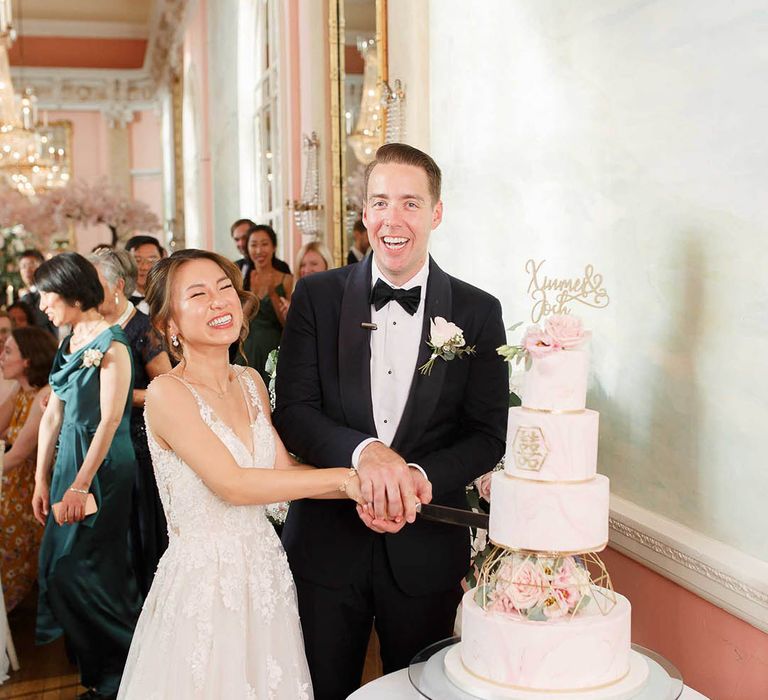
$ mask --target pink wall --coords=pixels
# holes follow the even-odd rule
[[[109,124],[101,111],[48,111],[48,121],[69,120],[72,124],[72,151],[71,158],[73,179],[94,182],[110,176],[109,149]],[[130,169],[157,170],[157,175],[137,177],[132,178],[132,196],[136,199],[146,202],[163,223],[164,218],[162,188],[162,158],[160,116],[153,111],[136,112],[135,120],[128,126],[131,149]],[[77,251],[88,252],[98,243],[110,241],[110,231],[104,226],[80,227],[75,230]]]
[[[609,549],[601,554],[613,581],[616,590],[629,598],[632,604],[632,641],[666,656],[681,672],[686,684],[713,700],[766,700],[768,696],[768,635],[627,557]]]

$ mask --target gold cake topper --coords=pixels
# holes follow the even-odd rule
[[[513,449],[515,464],[519,470],[540,471],[548,455],[549,451],[542,429],[537,426],[518,426],[513,442]]]
[[[603,282],[603,275],[595,272],[593,264],[587,264],[582,275],[570,278],[548,277],[542,270],[545,260],[537,261],[529,259],[524,267],[530,278],[527,292],[534,302],[531,312],[532,323],[538,323],[542,318],[550,315],[570,313],[569,305],[575,301],[593,308],[605,308],[609,303],[610,299]]]

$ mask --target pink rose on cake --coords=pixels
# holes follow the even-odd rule
[[[522,344],[525,351],[535,358],[541,358],[553,352],[561,349],[561,347],[554,338],[544,331],[537,325],[529,326],[523,339]]]
[[[549,583],[547,577],[540,564],[532,559],[526,559],[519,563],[511,563],[505,566],[510,567],[507,571],[505,592],[518,610],[527,610],[540,604],[547,596],[549,589]],[[504,567],[498,571],[501,579]]]
[[[546,618],[551,619],[561,618],[569,613],[569,605],[563,591],[559,589],[553,589],[544,602],[543,607],[543,613]]]
[[[544,332],[552,339],[557,346],[563,349],[571,349],[580,345],[585,340],[585,332],[581,320],[567,314],[559,314],[547,318],[545,322]]]

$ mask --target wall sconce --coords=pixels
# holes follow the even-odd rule
[[[400,80],[396,78],[393,89],[387,82],[383,82],[382,95],[382,102],[386,115],[386,120],[385,143],[404,143],[406,139],[406,107],[405,103],[406,99],[404,89]]]
[[[303,135],[303,149],[306,159],[306,166],[304,186],[301,200],[286,201],[286,205],[293,213],[295,222],[301,233],[303,241],[307,242],[318,239],[320,234],[319,225],[319,214],[324,208],[320,202],[319,193],[319,181],[318,158],[319,141],[316,132],[312,132],[311,136]]]

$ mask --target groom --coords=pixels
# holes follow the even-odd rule
[[[413,655],[431,643],[450,636],[470,555],[468,529],[415,518],[415,499],[466,509],[465,486],[497,463],[504,451],[508,389],[507,367],[494,349],[506,341],[499,301],[488,294],[444,273],[428,255],[429,237],[442,220],[441,172],[431,156],[404,144],[383,145],[367,169],[363,217],[374,254],[361,263],[304,278],[296,286],[281,344],[274,423],[289,450],[318,467],[349,465],[357,468],[370,511],[343,500],[305,500],[292,503],[282,538],[296,582],[306,650],[317,700],[343,700],[359,685],[372,623],[377,631],[385,674],[406,667]],[[458,325],[474,352],[451,360],[436,359],[429,375],[418,370],[429,358],[430,320],[438,316]]]

